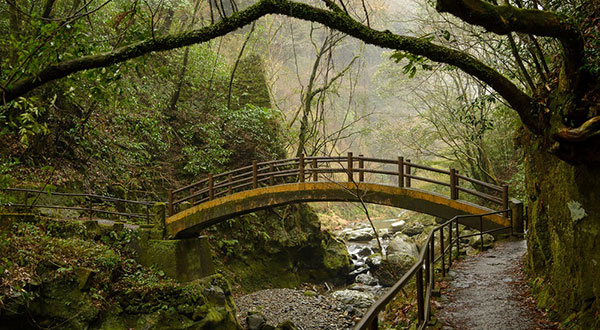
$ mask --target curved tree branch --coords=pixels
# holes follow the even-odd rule
[[[160,37],[139,42],[107,53],[86,56],[53,64],[44,69],[32,77],[24,78],[9,86],[2,94],[4,102],[8,102],[46,83],[83,70],[104,67],[157,51],[163,51],[203,42],[222,36],[269,14],[279,14],[304,20],[317,22],[352,36],[367,43],[386,48],[405,51],[429,58],[430,60],[455,66],[491,86],[518,112],[524,124],[535,133],[540,133],[542,128],[538,115],[538,110],[532,98],[521,90],[507,78],[475,57],[464,52],[434,44],[426,39],[393,34],[389,31],[378,31],[362,24],[342,12],[327,10],[288,0],[262,0],[254,5],[233,14],[228,18],[206,27],[175,35]]]
[[[562,44],[565,53],[563,69],[564,78],[560,85],[565,90],[577,90],[581,81],[578,71],[581,66],[584,43],[583,36],[579,29],[566,18],[554,12],[531,9],[524,9],[512,6],[508,4],[502,5],[496,5],[480,0],[437,0],[437,11],[442,12],[447,12],[470,24],[477,25],[497,34],[506,35],[512,32],[520,32],[532,35],[557,38]]]

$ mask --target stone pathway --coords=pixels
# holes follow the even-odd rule
[[[535,308],[535,304],[529,293],[529,289],[525,282],[521,263],[526,250],[526,242],[522,240],[509,240],[496,243],[494,248],[454,264],[450,273],[453,279],[448,283],[442,283],[442,302],[438,308],[436,315],[443,325],[443,329],[469,329],[504,330],[557,329],[556,325],[547,321],[544,314]]]

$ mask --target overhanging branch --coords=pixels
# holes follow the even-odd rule
[[[583,36],[577,27],[566,18],[554,12],[519,8],[507,4],[503,5],[496,5],[480,0],[437,0],[437,11],[442,12],[447,12],[470,24],[481,26],[487,30],[502,35],[507,35],[512,32],[519,32],[533,35],[556,38],[561,42],[565,53],[563,67],[565,77],[562,88],[570,90],[577,90],[581,81],[578,73],[581,63],[584,44]]]
[[[541,132],[541,124],[538,119],[537,109],[532,98],[522,91],[506,77],[469,54],[432,43],[424,39],[393,34],[389,31],[378,31],[364,25],[342,12],[322,9],[305,4],[287,0],[262,0],[248,8],[233,14],[228,18],[207,27],[175,35],[171,35],[147,40],[106,53],[86,56],[53,64],[31,77],[25,78],[8,87],[2,94],[4,101],[8,102],[46,83],[83,70],[104,67],[131,59],[156,51],[164,51],[207,41],[224,35],[248,24],[267,14],[279,14],[304,20],[317,22],[347,34],[370,44],[385,48],[405,51],[429,58],[430,60],[455,66],[489,85],[501,95],[519,114],[524,124],[535,132]]]

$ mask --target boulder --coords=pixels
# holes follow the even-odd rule
[[[494,242],[494,238],[492,235],[488,234],[484,234],[483,237],[483,243],[484,249],[490,248],[492,247]],[[479,249],[480,248],[481,236],[477,235],[472,237],[469,240],[469,246],[470,246],[475,249]]]
[[[380,266],[382,259],[382,258],[381,254],[377,253],[367,257],[366,262],[367,265],[371,268],[376,268]]]
[[[418,222],[412,222],[402,227],[401,232],[409,237],[421,234],[424,230],[425,226],[422,224]]]
[[[404,220],[400,220],[391,224],[389,231],[393,234],[401,231],[406,222]]]
[[[336,291],[331,295],[335,298],[345,304],[351,305],[356,308],[367,308],[371,306],[375,301],[375,297],[372,293],[346,289],[344,290]]]
[[[362,257],[366,257],[373,254],[373,252],[371,248],[367,246],[362,248],[357,252],[358,257],[359,256]]]
[[[388,255],[386,261],[382,261],[380,265],[376,269],[372,269],[372,273],[376,279],[377,278],[380,285],[388,287],[394,284],[414,265],[418,258],[409,254],[403,254],[397,253]]]
[[[355,277],[361,274],[368,272],[369,268],[367,265],[363,265],[359,267],[358,267],[354,270],[348,274],[351,277]]]
[[[370,228],[362,228],[354,230],[353,230],[346,232],[344,232],[344,239],[348,241],[354,241],[358,242],[363,241],[369,241],[375,237],[375,236],[372,229]]]
[[[377,278],[376,280],[373,276],[368,273],[365,273],[357,275],[355,281],[358,283],[360,283],[371,286],[376,285],[377,285]]]
[[[246,316],[247,329],[250,330],[258,330],[262,329],[265,324],[266,324],[267,320],[265,316],[259,312],[255,311],[249,311],[247,317]]]
[[[389,245],[386,250],[386,253],[388,256],[394,254],[403,254],[412,256],[417,259],[419,253],[418,252],[417,245],[410,240],[407,236],[403,235],[396,235],[391,241]]]

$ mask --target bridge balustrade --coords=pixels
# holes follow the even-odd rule
[[[455,169],[445,170],[412,163],[410,159],[399,157],[395,159],[382,159],[362,156],[355,156],[350,152],[345,156],[324,157],[300,155],[294,158],[261,162],[253,161],[251,165],[218,174],[209,174],[207,178],[183,187],[169,191],[169,198],[168,207],[170,216],[176,213],[185,202],[192,206],[241,191],[254,189],[265,186],[273,186],[290,183],[315,182],[323,181],[330,182],[350,182],[361,183],[376,179],[373,175],[377,176],[388,184],[393,183],[402,188],[412,188],[417,181],[433,184],[434,189],[438,186],[449,190],[450,199],[458,200],[461,193],[479,198],[489,204],[503,210],[508,209],[508,185],[501,186],[474,179],[461,174]],[[427,176],[432,174],[436,177]]]

